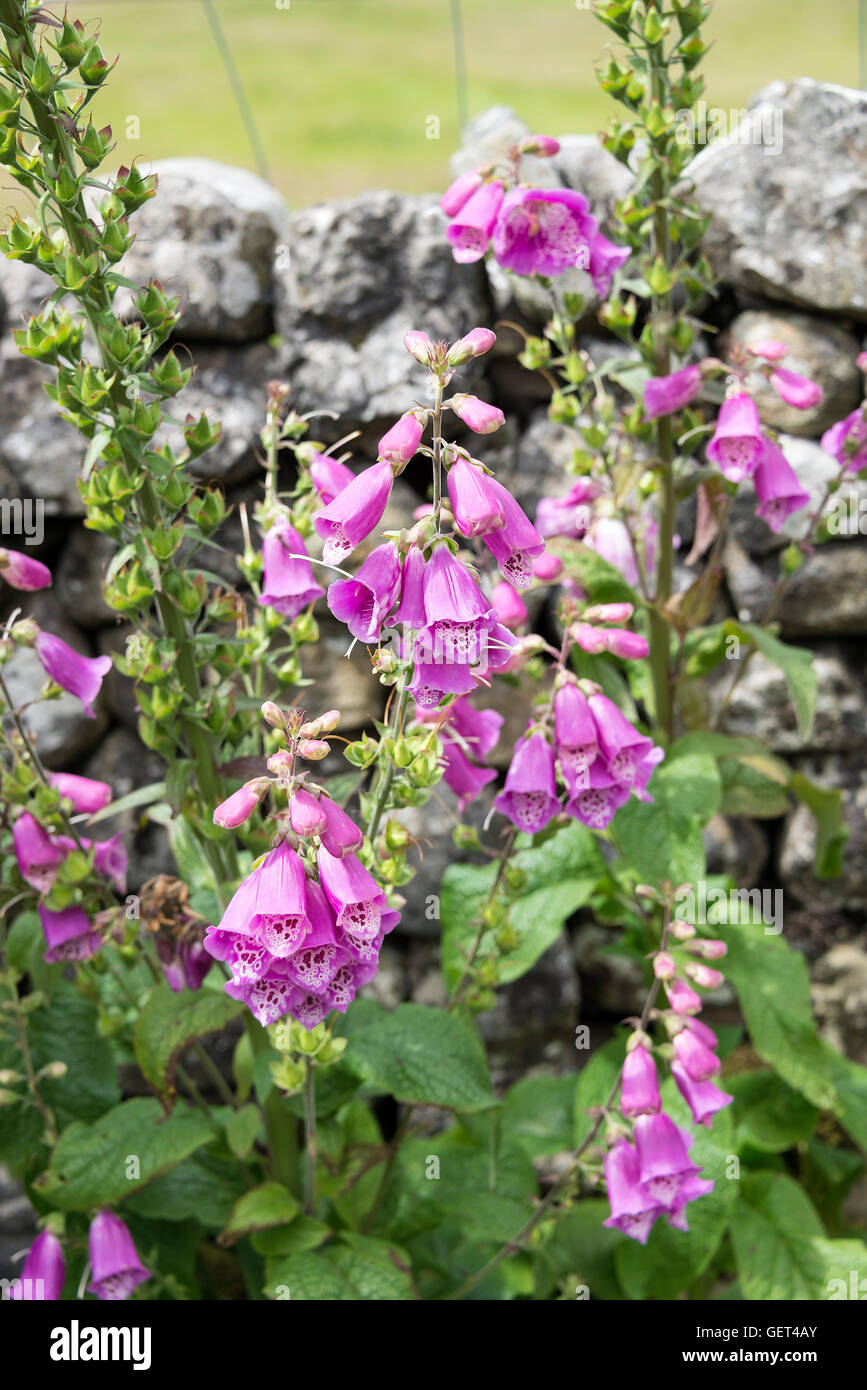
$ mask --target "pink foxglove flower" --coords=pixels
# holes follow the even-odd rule
[[[406,349],[420,365],[430,366],[434,360],[434,345],[428,335],[421,331],[411,330],[404,335],[403,344]]]
[[[631,255],[631,248],[615,244],[598,231],[591,239],[590,245],[588,269],[595,289],[601,299],[605,299],[610,291],[614,273],[624,265]]]
[[[599,758],[588,769],[586,785],[578,783],[565,808],[568,814],[590,828],[600,830],[605,829],[611,821],[617,810],[630,799],[630,786],[615,781],[605,769]]]
[[[605,631],[605,649],[613,655],[625,660],[633,660],[645,658],[649,655],[649,645],[647,641],[642,635],[621,628],[612,628]]]
[[[612,701],[602,694],[590,695],[589,703],[596,727],[599,746],[605,761],[607,771],[617,782],[634,787],[643,787],[653,767],[662,755],[662,750],[655,750],[651,739],[640,734]],[[655,759],[648,768],[647,758]]]
[[[699,1082],[708,1080],[719,1072],[721,1064],[715,1053],[705,1045],[693,1030],[685,1028],[677,1033],[673,1041],[674,1050],[678,1061],[693,1081]]]
[[[461,175],[453,181],[440,200],[440,206],[447,217],[454,218],[462,209],[473,195],[478,191],[482,184],[482,177],[475,169]]]
[[[847,471],[856,472],[867,466],[867,408],[861,406],[829,429],[822,435],[821,448],[833,457],[841,466],[846,465]]]
[[[363,643],[374,643],[379,640],[383,625],[396,600],[400,585],[401,569],[397,549],[393,542],[387,542],[373,550],[363,563],[354,578],[341,580],[331,585],[328,591],[327,605],[336,618],[345,624],[356,639]]]
[[[393,486],[394,474],[391,463],[384,459],[363,471],[314,519],[315,530],[324,539],[323,556],[327,564],[339,564],[379,523],[384,513]]]
[[[37,656],[50,679],[81,701],[86,715],[90,718],[96,717],[92,705],[99,693],[103,679],[111,669],[113,663],[108,655],[92,658],[83,657],[57,636],[41,631],[37,635],[34,643]]]
[[[117,892],[122,895],[126,892],[127,880],[128,858],[127,852],[122,842],[122,837],[120,833],[103,841],[95,841],[81,840],[83,847],[94,851],[94,867],[96,872],[111,880]]]
[[[335,915],[336,924],[346,940],[355,944],[372,942],[382,930],[388,930],[396,922],[397,914],[388,908],[385,894],[355,854],[346,854],[342,857],[332,856],[322,844],[317,857],[322,887]]]
[[[590,245],[598,230],[597,222],[589,213],[587,200],[579,193],[566,189],[542,190],[519,186],[505,198],[493,234],[493,249],[496,260],[502,267],[522,276],[556,276],[573,267],[588,269],[590,264]]]
[[[649,1194],[640,1179],[639,1159],[636,1149],[625,1139],[618,1139],[608,1153],[605,1160],[605,1178],[612,1215],[603,1223],[606,1227],[615,1228],[645,1245],[656,1218],[664,1212],[664,1206]]]
[[[50,570],[38,560],[22,552],[0,548],[0,577],[15,590],[32,592],[50,587],[52,583],[52,576]]]
[[[475,396],[467,394],[457,394],[450,399],[451,408],[461,421],[474,432],[480,434],[493,433],[505,424],[505,415],[498,407],[491,405]]]
[[[602,491],[601,485],[587,478],[583,478],[577,482],[563,498],[542,497],[537,506],[535,523],[542,537],[559,536],[582,539],[588,530],[592,517],[591,503]]]
[[[21,1301],[60,1301],[62,1294],[65,1271],[65,1261],[60,1241],[52,1231],[44,1229],[36,1237],[28,1252],[18,1280],[12,1281],[9,1291],[9,1299]]]
[[[723,983],[724,977],[720,971],[699,962],[689,962],[685,968],[685,972],[691,980],[701,988],[716,989]]]
[[[540,583],[551,583],[557,580],[562,573],[564,567],[561,559],[549,552],[544,552],[534,559],[533,569],[534,579]]]
[[[651,1054],[640,1044],[627,1052],[622,1071],[621,1086],[621,1109],[624,1115],[631,1117],[658,1113],[660,1109],[660,1097],[656,1065]]]
[[[721,406],[713,436],[706,450],[708,458],[719,466],[722,473],[730,481],[738,483],[754,472],[763,451],[763,438],[758,411],[751,397],[742,392],[727,398]]]
[[[389,625],[393,627],[418,630],[425,625],[425,617],[423,595],[425,564],[422,550],[416,546],[412,546],[407,552],[403,565],[400,584],[400,601]]]
[[[379,441],[378,450],[378,458],[399,465],[405,464],[413,458],[419,447],[424,431],[424,416],[420,416],[419,412],[409,411],[404,414]]]
[[[821,387],[815,382],[791,370],[778,366],[771,372],[770,381],[777,393],[785,403],[797,409],[806,410],[821,404],[824,399],[824,393]]]
[[[702,384],[701,368],[697,365],[689,365],[667,376],[650,378],[645,384],[643,398],[645,419],[650,420],[682,410],[687,405],[698,395]]]
[[[286,521],[271,528],[265,535],[263,541],[263,591],[258,600],[260,606],[272,608],[290,618],[296,617],[309,605],[324,595],[324,590],[315,580],[304,542],[297,530]]]
[[[684,1066],[676,1060],[671,1067],[672,1075],[684,1099],[690,1108],[694,1122],[710,1129],[713,1117],[718,1111],[732,1103],[734,1097],[720,1090],[711,1080],[701,1081],[694,1080]]]
[[[543,733],[537,731],[519,740],[506,776],[505,789],[494,800],[494,807],[507,817],[520,829],[531,835],[544,828],[561,809],[556,793],[554,750]]]
[[[516,589],[527,589],[532,582],[534,561],[545,549],[544,539],[506,488],[491,477],[489,483],[500,505],[504,524],[499,528],[483,533],[482,538],[486,546],[494,556],[504,578]]]
[[[699,1018],[693,1017],[686,1017],[684,1022],[687,1029],[695,1034],[704,1044],[709,1049],[714,1050],[718,1044],[718,1040],[716,1035],[710,1027],[702,1022]]]
[[[595,519],[586,539],[586,543],[621,573],[631,587],[636,587],[640,581],[633,543],[625,524],[617,518],[603,516]]]
[[[450,346],[448,352],[448,366],[457,367],[472,359],[485,354],[493,347],[496,341],[496,336],[494,332],[488,329],[479,327],[472,330]]]
[[[480,260],[488,249],[504,196],[504,186],[495,179],[482,184],[462,205],[447,229],[446,238],[451,246],[455,261],[461,264],[470,263]]]
[[[75,774],[61,773],[48,773],[49,784],[64,798],[70,801],[75,812],[93,814],[107,806],[112,798],[112,789],[108,784]]]
[[[691,986],[679,977],[666,982],[665,988],[670,1006],[675,1013],[682,1015],[698,1014],[702,1006],[702,999]]]
[[[492,594],[492,602],[496,613],[500,621],[505,626],[511,630],[517,629],[528,620],[528,611],[526,606],[512,586],[503,579],[494,588]]]
[[[770,361],[780,361],[788,355],[789,350],[788,345],[779,340],[763,339],[751,343],[746,347],[751,355]]]
[[[443,544],[435,548],[424,574],[423,593],[426,622],[424,632],[424,658],[438,664],[471,664],[481,660],[487,636],[496,623],[496,614],[464,563]]]
[[[156,951],[164,975],[172,991],[178,993],[188,989],[194,991],[200,989],[205,978],[213,965],[213,959],[206,951],[203,943],[197,939],[185,940],[173,940],[158,935],[156,942]]]
[[[267,778],[259,778],[245,784],[214,809],[213,816],[214,824],[226,829],[233,829],[245,823],[259,804],[270,783]]]
[[[322,796],[319,801],[325,817],[325,825],[319,833],[322,845],[331,856],[338,858],[357,852],[361,847],[364,839],[363,832],[342,808],[328,796]]]
[[[651,1197],[668,1209],[676,1207],[682,1189],[687,1179],[698,1174],[700,1169],[690,1160],[683,1133],[670,1117],[664,1113],[638,1116],[635,1125],[635,1140],[639,1163],[640,1181]]]
[[[329,455],[313,452],[309,462],[309,473],[315,488],[324,505],[328,505],[355,477],[351,469],[345,464]]]
[[[97,1213],[90,1226],[88,1243],[92,1276],[88,1289],[102,1301],[124,1300],[142,1283],[151,1277],[149,1271],[141,1264],[131,1235],[124,1221],[112,1211],[105,1209]]]
[[[554,700],[555,736],[557,752],[564,780],[572,797],[589,785],[589,768],[596,759],[599,747],[598,733],[587,698],[576,684],[571,681],[557,689]]]
[[[305,839],[322,832],[326,825],[326,814],[322,798],[315,796],[304,787],[300,787],[292,794],[289,804],[290,824],[293,831],[300,838]]]
[[[447,485],[456,525],[462,535],[469,538],[480,535],[503,525],[504,519],[500,501],[491,484],[493,480],[480,469],[459,455],[447,474]]]
[[[41,893],[48,893],[56,880],[58,869],[65,859],[68,851],[63,843],[51,838],[45,830],[29,812],[25,812],[14,821],[12,829],[13,846],[20,874],[27,883]]]
[[[466,807],[488,783],[495,779],[497,773],[492,769],[477,765],[468,758],[462,746],[446,734],[442,739],[443,753],[443,779],[452,792],[458,797],[460,811],[463,812]]]
[[[47,946],[44,958],[46,962],[53,963],[87,959],[98,951],[103,944],[99,934],[93,927],[83,908],[74,906],[58,911],[53,911],[40,904],[38,910]]]
[[[761,457],[755,472],[753,481],[759,501],[757,515],[766,521],[772,531],[779,532],[789,515],[808,506],[811,496],[802,486],[780,447],[769,439],[765,438]]]

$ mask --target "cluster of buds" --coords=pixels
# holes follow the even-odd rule
[[[297,1094],[303,1089],[309,1068],[318,1068],[331,1065],[339,1061],[346,1049],[348,1039],[332,1036],[331,1028],[322,1022],[309,1029],[286,1017],[271,1025],[268,1031],[270,1040],[277,1051],[282,1054],[279,1060],[270,1064],[270,1072],[275,1085],[287,1095]]]

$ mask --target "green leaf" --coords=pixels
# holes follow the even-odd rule
[[[590,899],[597,880],[604,872],[604,863],[591,832],[575,821],[534,846],[525,835],[518,838],[520,848],[511,861],[526,874],[526,884],[509,909],[509,922],[518,940],[513,950],[496,952],[497,984],[509,983],[523,976],[559,937],[567,919]],[[454,989],[463,972],[467,952],[477,933],[477,917],[490,892],[496,873],[495,865],[450,865],[443,876],[440,892],[442,927],[442,967],[448,988]],[[483,934],[479,956],[493,951],[493,931]]]
[[[817,843],[815,856],[814,871],[818,878],[838,877],[841,873],[843,850],[848,834],[843,822],[842,793],[840,789],[828,789],[818,786],[800,772],[792,772],[789,785],[794,794],[811,810],[817,825]]]
[[[867,1153],[867,1068],[839,1054],[824,1041],[823,1046],[830,1070],[834,1089],[834,1112],[849,1135],[862,1151]]]
[[[795,710],[802,739],[807,740],[812,727],[818,687],[818,681],[813,665],[813,653],[807,649],[790,646],[757,625],[741,623],[730,618],[726,623],[727,634],[736,636],[752,645],[763,654],[765,658],[781,670],[786,680]]]
[[[523,1078],[512,1086],[505,1100],[500,1117],[502,1131],[509,1133],[530,1157],[551,1154],[572,1148],[572,1117],[575,1089],[574,1077],[531,1076]]]
[[[219,1244],[231,1245],[239,1238],[260,1231],[289,1224],[299,1212],[299,1204],[283,1184],[276,1182],[266,1182],[242,1195],[235,1204],[225,1228],[219,1238]]]
[[[829,1297],[828,1281],[835,1276],[832,1270],[840,1253],[848,1261],[856,1259],[867,1268],[867,1250],[857,1241],[827,1241],[817,1213],[804,1192],[791,1178],[782,1174],[762,1173],[745,1177],[742,1187],[742,1198],[733,1212],[731,1232],[738,1278],[746,1300],[791,1301],[823,1299]],[[845,1273],[859,1266],[845,1264]]]
[[[297,1255],[317,1248],[325,1242],[332,1234],[330,1227],[314,1218],[299,1215],[288,1225],[262,1231],[251,1235],[251,1244],[258,1253],[267,1257]]]
[[[591,1299],[622,1300],[624,1295],[616,1275],[615,1253],[622,1242],[621,1232],[603,1225],[610,1214],[610,1207],[605,1199],[589,1198],[580,1200],[577,1206],[556,1222],[543,1248],[544,1257],[549,1261],[557,1278],[572,1276],[576,1284],[587,1286]]]
[[[91,1121],[119,1102],[120,1094],[111,1045],[98,1031],[99,1015],[96,1006],[68,983],[61,981],[53,992],[49,1007],[37,1010],[29,1019],[30,1042],[34,1065],[38,1069],[53,1061],[61,1061],[67,1064],[67,1073],[58,1080],[45,1079],[40,1082],[40,1092],[62,1126],[72,1120]]]
[[[64,1210],[81,1210],[125,1199],[184,1159],[215,1136],[207,1117],[197,1110],[177,1108],[166,1118],[157,1099],[136,1098],[121,1103],[92,1124],[74,1122],[64,1131],[53,1153],[49,1168],[35,1180],[34,1187],[45,1202]]]
[[[183,879],[191,890],[209,890],[217,893],[219,888],[210,862],[201,844],[183,817],[175,817],[168,824],[169,841],[178,871],[178,876]]]
[[[316,1254],[300,1254],[269,1262],[266,1292],[273,1298],[286,1298],[295,1301],[406,1301],[416,1297],[413,1288],[408,1255],[398,1247],[383,1241],[344,1232],[340,1243],[331,1244]]]
[[[138,788],[120,799],[112,802],[88,818],[87,825],[91,826],[97,823],[136,808],[153,804],[165,796],[165,782],[159,782]]]
[[[616,813],[612,826],[614,840],[627,863],[643,882],[658,883],[667,879],[674,883],[695,882],[704,876],[705,860],[701,828],[720,807],[722,792],[721,782],[715,759],[707,752],[687,752],[681,756],[669,757],[654,773],[647,788],[654,801],[649,804],[633,798]]]
[[[771,1071],[756,1071],[737,1074],[725,1080],[723,1088],[734,1096],[733,1112],[737,1147],[746,1143],[766,1152],[783,1152],[811,1134],[818,1118],[818,1110]]]
[[[714,926],[714,933],[726,941],[729,950],[724,963],[726,977],[737,992],[752,1042],[760,1056],[792,1087],[819,1108],[826,1109],[833,1107],[834,1095],[828,1056],[816,1033],[811,1009],[809,977],[803,957],[790,948],[781,935],[765,934],[761,926],[735,925]]]
[[[134,1045],[136,1059],[146,1080],[162,1095],[171,1090],[175,1065],[189,1043],[223,1028],[242,1011],[243,1006],[223,993],[211,990],[173,992],[167,982],[159,985],[150,994],[135,1024]]]
[[[727,1175],[727,1164],[732,1152],[732,1123],[729,1109],[716,1113],[711,1131],[699,1126],[694,1129],[695,1141],[690,1150],[690,1158],[702,1168],[701,1177],[713,1180],[714,1190],[690,1203],[687,1210],[690,1231],[682,1233],[670,1227],[665,1219],[656,1220],[645,1247],[628,1238],[616,1249],[616,1266],[619,1279],[628,1296],[636,1300],[673,1299],[697,1279],[708,1266],[725,1234],[738,1194],[738,1183]],[[678,1123],[690,1126],[690,1117],[687,1107],[669,1080],[663,1088],[663,1107]]]
[[[262,1117],[258,1106],[250,1104],[243,1106],[231,1114],[227,1122],[226,1130],[229,1146],[236,1158],[243,1159],[250,1153],[258,1133]]]
[[[381,1012],[370,1022],[351,1029],[346,1057],[351,1067],[376,1091],[393,1095],[396,1099],[407,1103],[428,1104],[461,1111],[485,1109],[496,1103],[492,1095],[483,1048],[472,1026],[453,1015],[417,1004],[404,1003],[390,1013]]]
[[[201,1153],[183,1162],[157,1178],[124,1202],[124,1211],[152,1221],[181,1222],[194,1220],[209,1230],[219,1231],[225,1226],[235,1203],[245,1190],[243,1179],[235,1164],[218,1159],[207,1153]]]
[[[615,1037],[593,1054],[579,1073],[575,1089],[573,1112],[573,1144],[576,1148],[583,1143],[594,1123],[594,1117],[587,1112],[592,1108],[599,1107],[606,1103],[622,1068],[625,1054],[625,1039]]]

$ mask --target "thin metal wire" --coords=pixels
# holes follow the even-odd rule
[[[202,5],[230,82],[241,117],[244,124],[260,175],[267,181],[271,182],[266,156],[240,74],[235,63],[231,48],[227,40],[212,0],[201,0]]]

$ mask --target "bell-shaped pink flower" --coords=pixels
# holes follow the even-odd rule
[[[678,977],[666,982],[665,987],[670,1006],[674,1012],[681,1015],[698,1014],[702,1006],[702,999],[691,987],[686,981]]]
[[[103,841],[92,841],[82,840],[82,845],[87,849],[92,848],[94,852],[94,867],[96,872],[111,880],[117,892],[122,895],[126,892],[126,884],[128,864],[127,852],[122,842],[122,835],[119,833]]]
[[[263,590],[258,600],[260,606],[269,607],[291,618],[297,617],[306,607],[324,594],[323,588],[315,581],[312,568],[303,539],[296,529],[286,521],[269,529],[263,539]]]
[[[373,550],[365,560],[354,578],[337,581],[328,590],[327,605],[336,618],[345,624],[356,639],[364,643],[374,643],[379,640],[383,624],[397,597],[401,576],[401,569],[397,548],[393,542],[387,542]]]
[[[635,1148],[625,1139],[618,1139],[608,1153],[605,1160],[605,1176],[611,1215],[603,1224],[607,1227],[617,1229],[645,1245],[655,1219],[665,1211],[663,1205],[652,1197],[641,1183],[638,1156]]]
[[[769,361],[780,361],[788,355],[789,349],[788,345],[779,340],[767,339],[761,339],[747,345],[748,352],[754,356],[763,358]]]
[[[440,200],[440,206],[447,217],[454,218],[461,210],[472,196],[481,187],[483,180],[478,171],[474,169],[462,174],[451,183]]]
[[[734,1097],[720,1090],[711,1080],[695,1081],[683,1064],[678,1061],[673,1061],[671,1068],[672,1075],[684,1099],[690,1108],[694,1122],[710,1129],[713,1117],[718,1111],[732,1103]]]
[[[510,584],[503,580],[494,587],[492,594],[492,602],[496,613],[502,624],[511,630],[519,628],[528,619],[528,610],[518,594]]]
[[[452,344],[448,350],[447,359],[449,367],[456,367],[462,365],[470,360],[485,354],[493,347],[496,341],[496,334],[488,329],[479,327],[474,329]]]
[[[645,658],[649,655],[649,645],[646,639],[640,634],[620,628],[612,628],[605,631],[605,642],[606,650],[615,656],[625,660],[633,660]]]
[[[434,345],[428,335],[422,331],[410,330],[404,335],[403,342],[405,348],[419,364],[430,367],[434,359]]]
[[[358,851],[362,845],[364,836],[362,831],[345,811],[328,796],[323,795],[320,799],[320,806],[325,816],[325,824],[319,832],[321,843],[331,856],[341,858]]]
[[[635,1123],[635,1140],[638,1157],[640,1180],[648,1195],[666,1208],[674,1207],[685,1180],[701,1170],[692,1163],[681,1131],[671,1118],[664,1113],[638,1116]]]
[[[467,695],[477,687],[471,666],[451,660],[432,660],[430,634],[422,634],[414,662],[413,675],[409,690],[420,709],[424,711],[436,709],[448,695]]]
[[[493,432],[502,427],[505,422],[505,415],[499,408],[488,403],[473,395],[461,393],[451,397],[449,404],[454,413],[475,433],[484,434]]]
[[[677,1059],[693,1081],[705,1081],[720,1071],[720,1060],[701,1040],[693,1030],[684,1028],[675,1035],[673,1045]]]
[[[685,972],[693,982],[701,988],[714,989],[719,987],[724,981],[723,973],[700,962],[689,962],[685,968]]]
[[[752,398],[748,394],[740,393],[729,397],[722,404],[717,420],[714,434],[706,450],[709,459],[718,464],[723,475],[730,481],[738,483],[753,473],[760,459],[763,448],[763,438],[758,411]]]
[[[630,258],[632,248],[614,243],[597,231],[590,242],[588,269],[596,291],[601,299],[605,299],[610,291],[614,274]]]
[[[652,1056],[643,1045],[639,1045],[627,1052],[622,1071],[621,1082],[621,1109],[624,1115],[631,1117],[649,1114],[656,1114],[660,1109],[660,1098],[656,1065]]]
[[[534,559],[533,568],[534,579],[540,583],[552,583],[561,576],[564,567],[561,559],[549,552],[544,552]]]
[[[378,458],[394,464],[405,464],[413,458],[419,447],[424,431],[424,416],[420,416],[419,412],[410,411],[404,414],[379,441],[378,450]]]
[[[424,627],[426,621],[424,608],[423,591],[425,562],[422,550],[416,546],[412,546],[408,551],[404,560],[400,581],[400,602],[389,624],[390,627],[417,630]]]
[[[341,859],[332,855],[321,844],[317,857],[322,888],[335,915],[337,928],[355,940],[372,941],[381,930],[383,914],[387,911],[385,894],[355,854],[345,854]]]
[[[504,187],[499,181],[491,180],[482,184],[462,205],[446,230],[446,237],[451,247],[454,258],[459,264],[471,263],[480,260],[488,249],[504,196]]]
[[[697,365],[691,364],[669,375],[651,378],[645,383],[643,396],[644,414],[646,419],[650,420],[682,410],[696,397],[701,389],[702,381],[701,368]]]
[[[574,796],[589,785],[589,768],[596,758],[598,749],[598,733],[587,698],[576,684],[570,681],[556,691],[554,700],[555,735],[557,754],[570,796]]]
[[[263,950],[274,957],[284,957],[299,948],[309,930],[304,871],[300,858],[284,840],[271,851],[242,883],[229,902],[214,936],[209,932],[205,947],[218,959],[228,959],[235,970],[255,978],[267,968],[269,962],[252,955],[246,963],[232,955],[231,950],[239,951],[245,946],[242,940],[231,942],[229,955],[217,954],[222,939],[231,934],[250,939],[249,945],[254,951]]]
[[[310,458],[308,466],[311,479],[318,494],[324,505],[327,505],[337,497],[343,489],[353,481],[355,475],[348,466],[330,455],[314,452]]]
[[[777,393],[785,403],[795,408],[805,410],[821,404],[824,399],[824,392],[817,383],[789,369],[778,367],[771,372],[770,381]]]
[[[267,778],[259,778],[245,784],[215,808],[213,815],[213,823],[225,829],[233,829],[245,823],[261,801],[270,784]]]
[[[320,834],[326,826],[326,816],[323,799],[313,795],[302,786],[292,793],[289,803],[290,824],[294,833],[303,839]]]
[[[615,782],[598,757],[588,770],[586,786],[576,781],[576,790],[571,795],[565,809],[568,814],[590,828],[600,830],[607,828],[615,814],[630,798],[630,788],[626,784]]]
[[[828,429],[822,436],[821,447],[842,466],[846,466],[847,471],[858,472],[867,465],[867,410],[862,406]]]
[[[709,1049],[714,1050],[718,1044],[717,1036],[711,1028],[696,1017],[686,1017],[684,1021],[686,1028],[697,1036],[704,1044]]]
[[[317,885],[311,884],[308,893],[308,908],[310,915],[310,930],[301,947],[283,962],[279,962],[281,972],[285,972],[295,985],[306,994],[321,995],[328,987],[341,966],[349,963],[350,955],[339,945],[333,913],[325,896]],[[316,1025],[312,1022],[305,1021],[308,1028]],[[316,1017],[319,1022],[323,1014]]]
[[[537,506],[535,522],[537,530],[544,537],[561,535],[575,539],[582,539],[589,528],[592,517],[591,502],[602,493],[601,485],[587,478],[581,478],[563,498],[542,497]]]
[[[769,439],[765,437],[761,457],[753,477],[754,486],[759,500],[757,515],[766,521],[772,531],[779,533],[789,515],[808,506],[811,496],[802,486],[780,447]]]
[[[50,570],[38,560],[22,552],[0,548],[0,577],[15,590],[31,592],[51,587],[52,577]]]
[[[504,717],[493,709],[478,710],[468,698],[458,698],[449,709],[449,725],[466,745],[470,755],[479,760],[485,758],[497,744]]]
[[[609,773],[616,781],[635,786],[638,767],[653,747],[652,740],[640,734],[616,705],[607,697],[601,694],[594,694],[589,697],[589,705],[596,726],[598,743]]]
[[[102,809],[112,800],[112,789],[108,784],[75,774],[63,773],[48,773],[49,784],[72,804],[73,810],[78,813],[93,814]]]
[[[507,817],[520,829],[531,835],[544,828],[561,809],[556,793],[554,750],[543,733],[537,731],[518,741],[506,776],[505,789],[494,800],[494,807]]]
[[[482,658],[485,638],[497,619],[493,609],[464,563],[444,545],[437,545],[425,570],[423,588],[426,623],[423,635],[421,659],[437,664],[460,665],[476,663]]]
[[[143,1282],[152,1277],[140,1262],[131,1234],[123,1220],[112,1211],[105,1209],[97,1213],[90,1226],[88,1242],[92,1277],[88,1289],[102,1301],[124,1300]]]
[[[100,691],[103,679],[111,668],[112,662],[109,656],[91,658],[83,657],[57,636],[41,631],[37,635],[34,643],[37,657],[51,680],[81,701],[86,715],[91,718],[96,717],[92,705]]]
[[[628,530],[620,518],[608,517],[600,517],[595,519],[585,542],[623,575],[629,585],[633,587],[638,586],[639,576],[633,543]]]
[[[489,482],[495,496],[499,502],[504,522],[500,528],[482,534],[482,540],[494,556],[504,578],[517,589],[525,589],[532,583],[534,561],[545,549],[544,539],[506,488],[491,477]]]
[[[65,859],[68,851],[63,842],[51,838],[45,830],[28,811],[16,818],[12,828],[13,845],[20,874],[27,883],[41,893],[48,893],[56,880],[58,869]]]
[[[340,493],[314,520],[315,530],[324,539],[323,556],[327,564],[339,564],[379,523],[385,510],[393,485],[394,475],[391,463],[383,460],[368,468],[354,478]]]
[[[53,911],[40,904],[38,910],[47,946],[44,958],[47,963],[64,962],[87,959],[98,951],[103,944],[99,934],[93,927],[83,908],[74,905],[59,911]]]
[[[503,525],[504,517],[499,500],[492,486],[493,479],[462,456],[458,456],[448,473],[447,486],[457,529],[467,538],[478,536]]]
[[[579,193],[566,189],[542,190],[519,186],[505,198],[493,234],[493,249],[496,260],[502,267],[522,276],[556,276],[573,267],[589,268],[591,243],[598,230],[597,222],[589,213],[587,200]]]
[[[36,1237],[27,1254],[20,1276],[11,1282],[9,1296],[12,1301],[61,1301],[65,1271],[65,1261],[60,1241],[52,1231],[44,1228]]]
[[[446,735],[442,739],[443,755],[443,779],[448,787],[459,798],[459,809],[462,813],[466,807],[479,793],[483,787],[495,779],[497,773],[492,769],[480,766],[472,762],[460,744]]]

